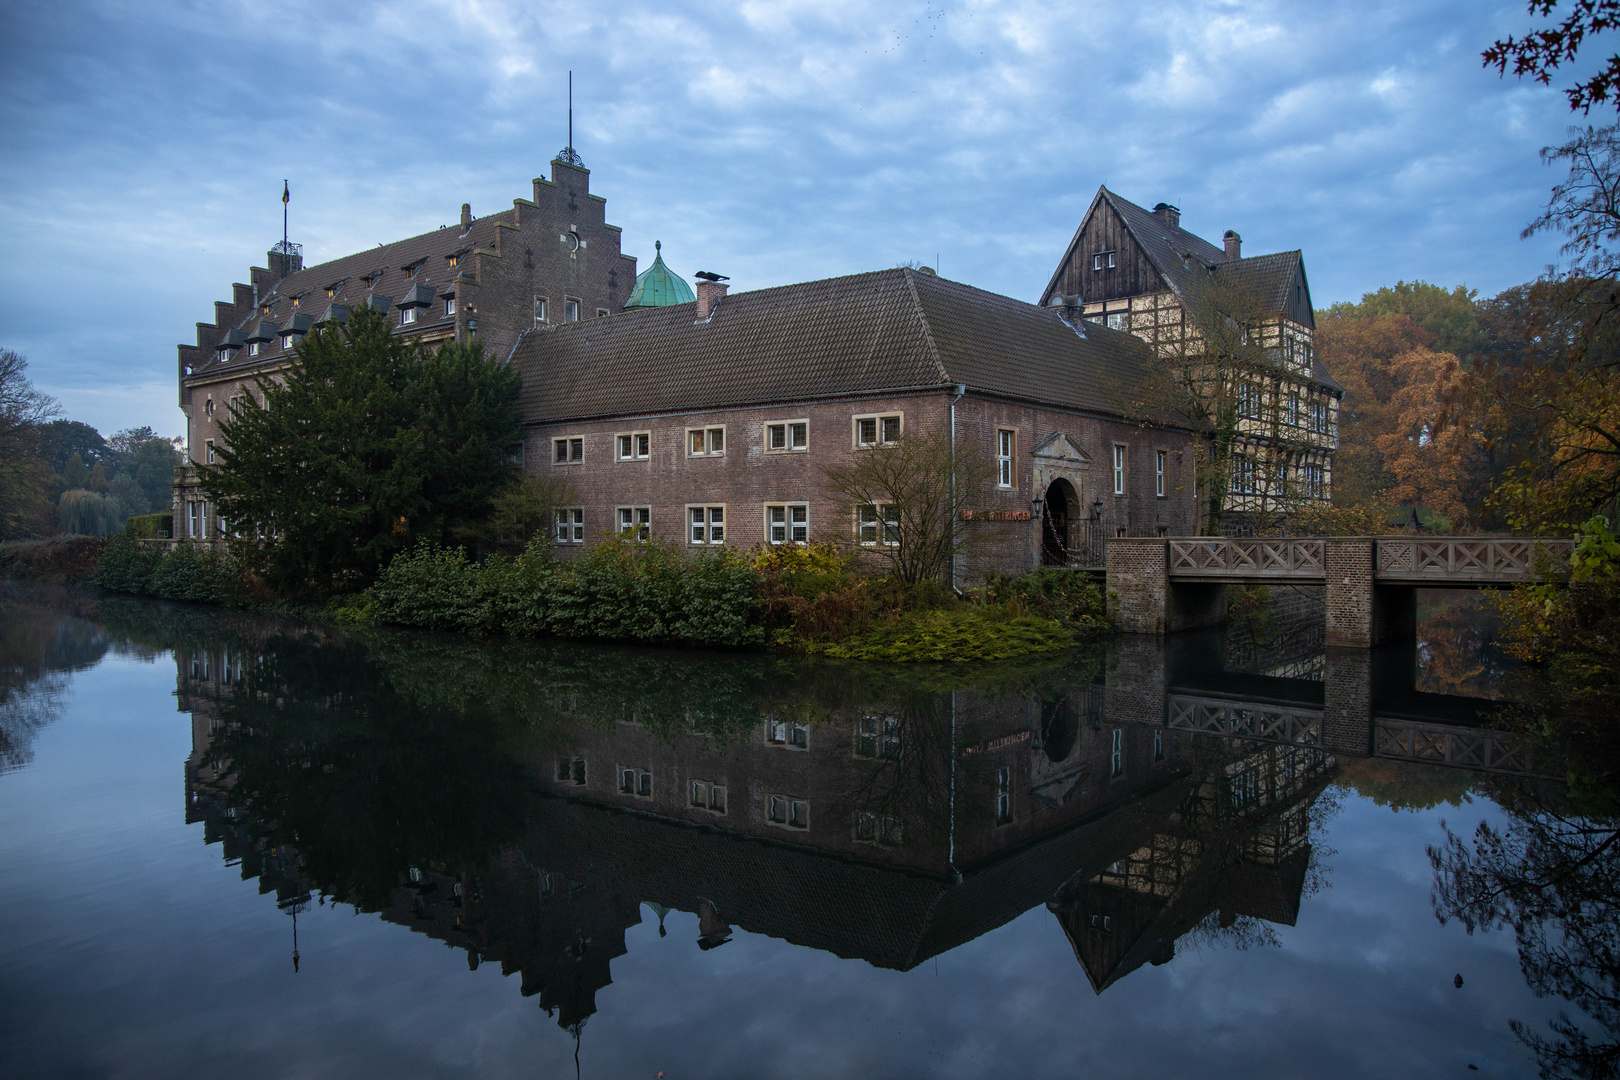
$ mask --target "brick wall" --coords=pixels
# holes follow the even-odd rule
[[[1115,539],[1108,543],[1106,553],[1109,610],[1119,628],[1124,632],[1161,635],[1167,632],[1166,611],[1169,588],[1165,542],[1157,540]]]
[[[1365,538],[1328,539],[1325,543],[1325,639],[1328,645],[1367,647],[1372,644],[1374,540]]]
[[[726,545],[748,548],[766,541],[768,504],[806,503],[811,540],[851,540],[855,527],[849,509],[825,491],[824,470],[851,459],[855,416],[901,414],[904,433],[917,434],[948,428],[951,396],[936,391],[916,395],[843,399],[573,423],[535,423],[526,428],[524,458],[527,472],[568,480],[585,515],[586,546],[612,534],[618,507],[650,506],[653,533],[689,541],[691,506],[723,506]],[[1190,493],[1191,455],[1185,434],[1147,430],[1124,423],[1011,404],[969,395],[957,403],[957,445],[994,461],[998,427],[1017,432],[1015,486],[1003,489],[994,480],[973,501],[975,511],[1031,512],[1034,445],[1054,431],[1064,431],[1092,456],[1091,477],[1107,477],[1106,462],[1115,441],[1126,444],[1132,471],[1125,496],[1118,498],[1120,519],[1148,535],[1189,530],[1195,513]],[[961,527],[977,530],[985,542],[958,567],[958,581],[966,588],[994,572],[1019,572],[1039,560],[1038,521],[967,521]],[[767,423],[808,422],[808,446],[804,451],[776,452],[766,448]],[[688,451],[688,431],[708,427],[724,428],[724,454],[695,456]],[[618,460],[616,436],[646,432],[651,448],[646,459]],[[1172,463],[1165,499],[1154,495],[1154,450],[1163,447]],[[583,438],[584,460],[562,464],[555,462],[554,439]],[[1089,500],[1099,480],[1091,479],[1081,497]]]
[[[1361,648],[1330,646],[1326,652],[1324,671],[1324,693],[1323,748],[1331,753],[1364,757],[1371,753],[1371,653]]]

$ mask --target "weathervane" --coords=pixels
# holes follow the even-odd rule
[[[557,161],[580,168],[584,168],[583,160],[575,150],[572,144],[572,72],[570,69],[568,83],[568,143],[557,155]]]

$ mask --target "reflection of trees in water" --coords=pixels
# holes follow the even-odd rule
[[[1433,905],[1442,924],[1455,918],[1470,932],[1513,928],[1525,981],[1536,995],[1561,997],[1585,1015],[1582,1021],[1561,1011],[1545,1035],[1513,1020],[1513,1032],[1535,1053],[1543,1077],[1613,1077],[1620,1074],[1620,823],[1613,815],[1585,816],[1573,813],[1568,800],[1527,786],[1498,792],[1497,800],[1510,812],[1505,830],[1481,822],[1470,842],[1448,830],[1445,844],[1428,850],[1435,874]]]
[[[1472,590],[1420,590],[1418,595],[1417,688],[1426,692],[1501,699],[1501,680],[1513,666],[1495,645],[1499,619],[1486,594]]]
[[[59,717],[66,699],[68,673],[94,666],[109,649],[109,638],[99,626],[86,618],[88,605],[61,602],[67,598],[8,588],[0,603],[0,773],[20,768],[33,760],[32,744],[39,731]]]

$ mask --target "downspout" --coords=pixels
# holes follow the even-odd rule
[[[956,384],[954,388],[955,396],[949,406],[950,428],[950,472],[951,514],[949,527],[950,559],[950,585],[953,592],[959,596],[963,595],[957,584],[957,549],[955,533],[957,520],[960,510],[958,505],[956,463],[956,405],[966,393],[967,387],[963,384]],[[954,695],[953,697],[953,718],[954,716]]]

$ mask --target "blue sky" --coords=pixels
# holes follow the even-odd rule
[[[944,276],[1035,301],[1099,183],[1147,206],[1164,199],[1183,208],[1183,224],[1213,240],[1234,227],[1251,253],[1302,247],[1318,307],[1404,278],[1467,284],[1487,295],[1533,277],[1558,255],[1554,239],[1519,239],[1556,177],[1536,156],[1575,122],[1559,90],[1497,78],[1477,58],[1489,41],[1530,24],[1523,3],[1400,2],[860,3],[821,0],[577,3],[489,0],[331,4],[233,1],[9,3],[0,8],[0,245],[0,344],[28,355],[34,380],[103,433],[140,423],[179,433],[175,348],[281,236],[281,180],[293,182],[291,237],[317,262],[452,222],[464,200],[480,215],[511,205],[565,142],[566,71],[575,70],[576,142],[628,250],[648,264],[657,238],[675,271],[719,270],[740,290],[936,259]]]

